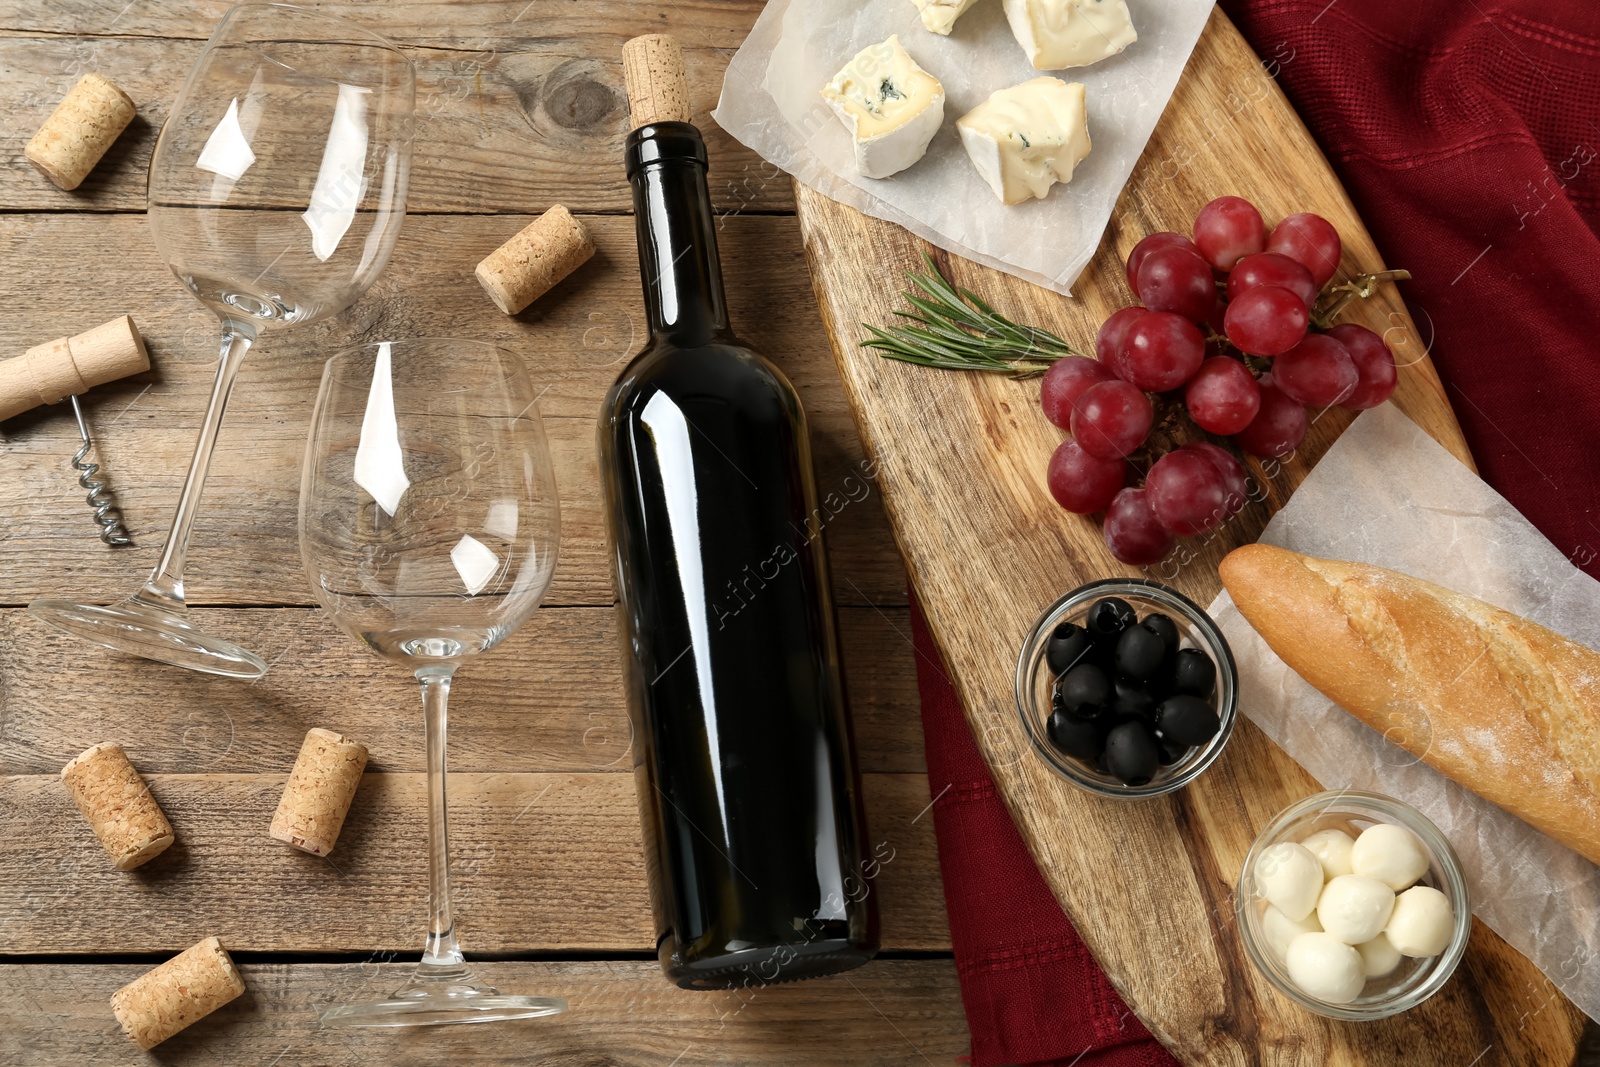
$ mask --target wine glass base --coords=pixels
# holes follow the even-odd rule
[[[329,1009],[321,1015],[321,1024],[327,1027],[376,1027],[389,1028],[476,1023],[534,1018],[560,1013],[567,1009],[567,1001],[557,998],[503,994],[491,987],[459,982],[443,983],[418,978],[383,1000],[344,1005]]]
[[[31,614],[76,636],[114,650],[206,673],[252,681],[264,675],[269,665],[256,654],[193,627],[182,612],[134,599],[111,605],[91,605],[56,599],[37,599],[28,606]]]

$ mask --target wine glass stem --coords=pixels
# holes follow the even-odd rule
[[[220,359],[212,392],[170,531],[158,563],[137,599],[154,600],[166,606],[182,607],[184,599],[183,575],[186,561],[188,543],[227,404],[240,366],[255,337],[253,331],[225,322],[223,328]]]
[[[454,929],[450,886],[446,794],[447,703],[454,667],[429,667],[417,670],[416,675],[421,682],[425,719],[429,805],[428,841],[429,845],[430,907],[429,933],[419,971],[421,976],[446,978],[464,974],[463,958]]]

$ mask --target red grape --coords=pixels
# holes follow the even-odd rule
[[[1098,332],[1095,345],[1097,359],[1116,377],[1127,378],[1123,371],[1124,363],[1122,352],[1123,341],[1130,327],[1149,312],[1145,309],[1134,305],[1117,311],[1107,318]]]
[[[1319,288],[1328,282],[1336,270],[1342,253],[1342,244],[1337,231],[1330,222],[1310,212],[1288,215],[1276,225],[1267,239],[1266,247],[1268,251],[1281,253],[1300,263],[1308,269]]]
[[[1260,457],[1284,457],[1293,451],[1303,439],[1307,430],[1308,422],[1304,406],[1290,398],[1265,379],[1261,383],[1261,407],[1256,417],[1247,428],[1234,436],[1236,443],[1248,454]]]
[[[1181,247],[1199,255],[1199,250],[1192,241],[1180,234],[1173,232],[1158,232],[1147,236],[1139,241],[1128,255],[1126,263],[1126,274],[1130,289],[1137,293],[1137,272],[1145,257],[1159,249],[1171,247]]]
[[[1107,460],[1119,459],[1137,449],[1145,440],[1153,420],[1153,409],[1149,400],[1139,388],[1124,381],[1112,380],[1092,386],[1081,394],[1075,403],[1071,419],[1071,432],[1088,455]]]
[[[1208,344],[1210,335],[1214,335],[1219,338],[1225,338],[1225,326],[1226,302],[1219,298],[1212,311],[1207,317],[1203,324],[1208,332]]]
[[[1380,335],[1365,327],[1352,323],[1342,323],[1331,328],[1327,334],[1344,344],[1356,367],[1359,377],[1359,382],[1352,394],[1342,402],[1344,407],[1357,410],[1367,409],[1381,404],[1393,394],[1397,383],[1397,372],[1393,355]]]
[[[1193,376],[1200,366],[1205,352],[1205,337],[1193,323],[1172,312],[1152,311],[1147,313],[1129,329],[1122,343],[1120,369],[1125,380],[1145,390],[1160,392],[1176,388]]]
[[[1115,376],[1108,367],[1097,361],[1083,356],[1069,355],[1056,360],[1041,379],[1041,404],[1048,419],[1061,429],[1069,429],[1072,407],[1078,396],[1089,387],[1104,381],[1113,380]]]
[[[1124,484],[1126,461],[1122,459],[1106,460],[1094,457],[1084,451],[1075,439],[1067,438],[1055,451],[1048,466],[1047,481],[1051,494],[1063,508],[1078,514],[1087,514],[1106,509]]]
[[[1160,458],[1149,470],[1145,486],[1151,507],[1163,527],[1175,535],[1197,535],[1221,523],[1226,511],[1227,488],[1222,473],[1210,457],[1196,451],[1181,448]]]
[[[1135,566],[1151,565],[1165,558],[1173,543],[1173,538],[1157,519],[1149,504],[1147,489],[1125,488],[1118,493],[1107,510],[1103,525],[1104,539],[1113,556],[1122,563]]]
[[[1249,501],[1248,481],[1244,470],[1237,458],[1219,446],[1206,442],[1193,442],[1183,447],[1198,452],[1210,460],[1223,477],[1225,494],[1225,517],[1231,517],[1239,512]]]
[[[1150,310],[1174,312],[1193,322],[1205,321],[1215,305],[1217,297],[1215,283],[1209,263],[1198,254],[1180,247],[1168,247],[1153,251],[1143,258],[1138,270],[1136,290],[1142,303]]]
[[[1227,284],[1227,298],[1232,300],[1249,289],[1264,285],[1274,285],[1288,289],[1300,297],[1309,311],[1315,304],[1319,290],[1310,273],[1303,265],[1280,253],[1266,252],[1245,257],[1238,262],[1229,276]]]
[[[1263,285],[1245,291],[1229,302],[1225,317],[1225,331],[1229,340],[1242,351],[1255,355],[1274,356],[1287,351],[1303,339],[1310,321],[1304,304],[1294,292],[1278,286]]]
[[[1260,389],[1248,369],[1236,359],[1225,357],[1213,357],[1205,360],[1186,386],[1185,403],[1194,422],[1208,432],[1226,436],[1238,432],[1248,426],[1260,408]]]
[[[1292,399],[1307,406],[1326,407],[1342,402],[1352,395],[1359,381],[1357,369],[1348,351],[1342,343],[1327,334],[1308,334],[1297,346],[1276,358],[1273,364],[1273,380],[1277,388]]]
[[[1211,201],[1200,210],[1194,221],[1194,242],[1205,259],[1216,269],[1224,272],[1231,271],[1242,257],[1261,252],[1265,246],[1266,236],[1265,225],[1257,209],[1247,201],[1237,196],[1224,196]]]

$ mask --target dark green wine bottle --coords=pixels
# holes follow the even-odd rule
[[[687,122],[658,122],[635,129],[626,143],[650,340],[608,393],[599,423],[599,448],[633,727],[635,768],[662,966],[679,986],[708,989],[783,981],[847,970],[869,961],[878,948],[878,924],[864,848],[864,824],[805,414],[794,388],[777,367],[739,342],[729,327],[700,133]]]

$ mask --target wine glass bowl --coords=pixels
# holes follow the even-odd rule
[[[357,346],[328,360],[317,399],[303,467],[299,525],[302,559],[314,593],[336,623],[378,655],[410,668],[422,685],[429,787],[430,921],[422,960],[411,980],[382,1000],[332,1007],[322,1017],[325,1025],[380,1027],[469,1023],[542,1016],[565,1010],[564,1000],[507,994],[477,983],[467,969],[455,934],[450,898],[446,796],[446,706],[453,673],[462,663],[493,648],[536,609],[549,585],[556,565],[559,522],[557,489],[533,385],[518,359],[489,344],[456,340],[418,340]]]
[[[308,576],[320,601],[339,625],[385,658],[410,665],[457,664],[496,645],[538,606],[554,571],[558,504],[532,383],[515,357],[485,343],[451,340],[363,344],[328,361],[314,419],[302,479],[301,549]]]
[[[370,31],[311,9],[273,3],[244,3],[231,8],[214,31],[169,114],[152,155],[148,188],[149,218],[157,249],[179,280],[219,318],[221,344],[216,378],[166,543],[148,581],[127,600],[105,606],[45,597],[30,604],[32,614],[72,634],[113,649],[194,670],[242,679],[259,678],[268,664],[253,652],[197,628],[188,619],[184,583],[189,538],[229,397],[241,363],[263,325],[304,323],[342,310],[369,288],[389,258],[403,220],[408,186],[415,83],[413,66],[393,43]]]
[[[234,319],[240,327],[310,321],[338,311],[357,300],[384,268],[403,217],[410,156],[408,148],[414,91],[411,65],[394,45],[374,32],[310,10],[284,5],[248,3],[231,8],[181,91],[155,145],[149,174],[148,215],[155,241],[169,267],[193,294],[222,319]]]

